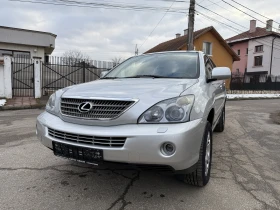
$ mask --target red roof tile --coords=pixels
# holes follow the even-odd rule
[[[145,53],[161,52],[164,51],[175,51],[181,49],[179,48],[186,44],[187,40],[187,35],[183,35],[178,38],[175,38],[171,40],[161,43],[156,46],[152,48],[146,52]],[[204,28],[194,32],[194,39],[198,38],[201,35],[212,29],[213,28],[212,26],[210,27]]]
[[[230,38],[226,39],[227,42],[236,42],[249,39],[253,39],[259,37],[269,36],[273,35],[280,36],[280,33],[279,33],[272,31],[267,31],[266,28],[256,27],[256,31],[252,33],[249,32],[249,30],[237,35]]]
[[[150,53],[166,51],[175,51],[180,50],[186,45],[187,39],[187,35],[184,35],[177,38],[161,43],[156,46],[152,48],[146,52],[144,53]],[[207,32],[210,31],[215,35],[220,42],[225,48],[233,58],[234,61],[236,61],[240,60],[239,56],[233,51],[227,43],[216,30],[213,26],[209,26],[211,27],[207,27],[194,32],[194,39],[196,39]]]

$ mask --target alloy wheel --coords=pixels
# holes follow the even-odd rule
[[[205,161],[205,176],[207,176],[209,171],[211,158],[211,137],[210,132],[208,132],[206,146]]]

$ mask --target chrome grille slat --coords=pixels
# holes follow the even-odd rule
[[[107,120],[114,119],[118,117],[126,110],[132,106],[135,102],[135,101],[131,100],[127,101],[115,100],[85,99],[63,98],[61,98],[61,102],[60,106],[61,110],[61,113],[66,116],[75,117],[85,119],[90,119]],[[78,109],[79,105],[84,102],[89,102],[93,103],[92,110],[88,112],[84,113],[80,112]]]
[[[56,139],[61,140],[72,142],[81,143],[92,145],[107,147],[123,147],[125,143],[126,139],[126,137],[108,137],[94,136],[82,135],[59,131],[51,128],[48,128],[48,135]]]

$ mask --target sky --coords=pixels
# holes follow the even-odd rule
[[[78,50],[87,55],[94,60],[105,60],[109,61],[115,58],[120,58],[125,59],[134,55],[136,43],[141,54],[160,43],[175,38],[175,33],[182,33],[188,26],[188,16],[189,0],[183,0],[110,0],[12,0],[1,0],[0,15],[0,25],[5,26],[50,32],[57,35],[55,49],[52,55],[57,56],[62,56],[65,51],[72,50]],[[238,34],[249,29],[249,23],[252,17],[246,15],[234,8],[224,2],[225,1],[248,13],[259,20],[256,25],[260,27],[265,27],[265,24],[259,21],[266,22],[267,19],[248,10],[235,3],[236,2],[240,3],[261,14],[274,20],[273,27],[278,28],[276,21],[280,23],[279,0],[223,0],[196,0],[198,4],[211,10],[219,14],[225,18],[216,15],[196,5],[196,11],[216,20],[213,21],[200,14],[195,14],[195,30],[210,26],[214,26],[216,29],[225,39]],[[49,3],[73,2],[115,4],[123,6],[134,6],[147,7],[141,11],[106,8],[98,8],[80,7],[33,3],[38,1],[51,2]],[[217,20],[236,29],[229,28],[222,24],[214,21]],[[165,11],[170,8],[169,12]],[[153,8],[153,10],[147,8]]]

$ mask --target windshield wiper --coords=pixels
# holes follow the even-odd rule
[[[126,77],[123,78],[172,78],[170,77],[155,75],[137,75],[136,76]]]

